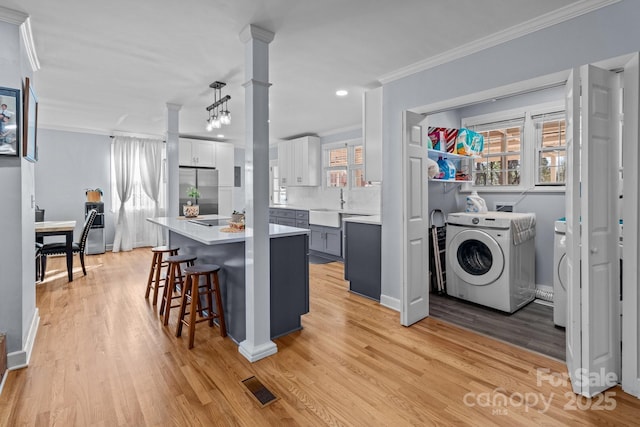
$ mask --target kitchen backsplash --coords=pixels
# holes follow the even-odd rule
[[[287,187],[287,204],[292,205],[310,208],[319,208],[340,209],[340,193],[338,188],[333,188],[325,189],[321,187]],[[348,209],[358,209],[376,211],[380,212],[381,202],[381,185],[374,185],[369,187],[360,188],[349,190],[344,188],[343,195],[346,202],[344,207]]]

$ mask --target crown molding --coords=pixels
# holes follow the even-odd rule
[[[463,45],[425,59],[383,75],[377,78],[383,85],[419,72],[424,71],[469,55],[477,52],[518,38],[543,29],[569,20],[615,3],[621,0],[582,0],[577,2],[547,13],[533,19]]]
[[[28,16],[22,25],[20,25],[20,29],[24,44],[27,56],[33,72],[40,70],[40,65],[35,47],[35,44],[33,38],[30,21]]]
[[[112,131],[102,129],[88,128],[84,128],[67,126],[38,122],[38,130],[50,130],[67,132],[78,133],[84,133],[96,135],[101,135],[110,136],[112,133]]]
[[[357,124],[349,126],[328,130],[316,133],[318,137],[323,138],[332,136],[344,133],[360,130],[364,129],[363,128],[362,124]]]
[[[252,39],[256,39],[268,44],[274,39],[275,34],[272,32],[252,24],[250,24],[245,27],[241,31],[239,35],[241,42],[245,43]]]
[[[4,7],[0,6],[0,20],[11,24],[20,25],[25,22],[29,15],[23,12],[18,11]]]

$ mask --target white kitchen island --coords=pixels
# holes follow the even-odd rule
[[[226,233],[221,230],[227,227],[228,218],[215,215],[207,215],[196,218],[197,223],[183,218],[169,217],[150,218],[147,220],[169,230],[169,245],[180,248],[180,254],[192,254],[198,257],[196,263],[212,263],[221,266],[219,276],[226,324],[228,334],[237,344],[245,339],[246,331],[245,286],[245,239],[251,230],[235,233]],[[281,225],[269,224],[270,242],[270,304],[271,338],[276,338],[301,329],[301,315],[309,312],[309,279],[308,256],[309,230]],[[263,282],[268,287],[268,281]]]

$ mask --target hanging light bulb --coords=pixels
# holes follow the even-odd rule
[[[219,129],[221,126],[221,121],[219,116],[216,111],[213,116],[212,121],[212,128]]]
[[[231,120],[230,113],[226,107],[227,107],[227,101],[225,101],[225,108],[221,113],[221,123],[225,125],[229,125],[231,122]]]
[[[211,131],[213,130],[212,124],[212,120],[211,113],[209,110],[209,116],[207,120],[206,121],[206,130],[210,132]]]

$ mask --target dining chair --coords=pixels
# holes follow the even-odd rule
[[[83,274],[86,275],[84,259],[87,238],[90,230],[97,215],[97,210],[93,209],[87,213],[80,240],[81,241],[72,243],[72,253],[79,253]],[[46,272],[47,255],[55,255],[66,254],[66,242],[57,242],[55,243],[50,243],[44,244],[40,250],[40,254],[42,261],[41,274],[40,281],[44,280],[45,270]]]

